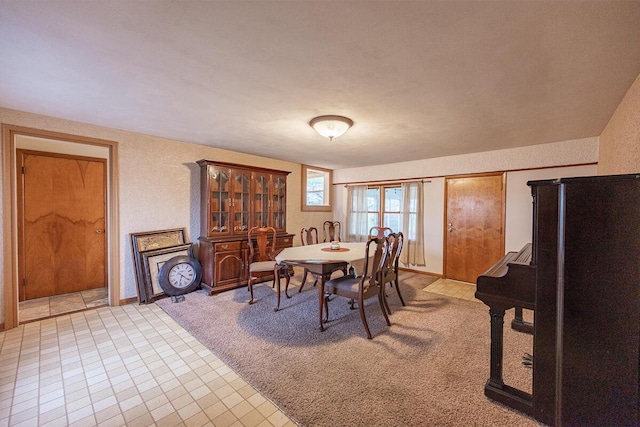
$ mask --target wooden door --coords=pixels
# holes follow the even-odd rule
[[[22,150],[17,150],[18,194],[18,227],[19,297],[20,301],[106,286],[106,242],[105,223],[106,201],[106,160]]]
[[[505,200],[504,173],[491,175],[449,178],[446,181],[446,218],[445,241],[446,246],[445,257],[445,277],[456,280],[475,283],[476,278],[504,256],[504,218]]]

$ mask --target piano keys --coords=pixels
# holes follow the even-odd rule
[[[640,425],[640,174],[570,178],[529,182],[533,199],[533,228],[530,259],[527,255],[528,245],[519,252],[508,254],[478,279],[476,297],[490,307],[491,330],[490,377],[485,386],[486,396],[530,415],[545,424],[558,426],[581,425]],[[502,327],[504,312],[510,308],[534,310],[533,380],[532,395],[504,384],[502,377]]]

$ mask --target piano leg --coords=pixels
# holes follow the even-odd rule
[[[502,368],[503,356],[503,330],[505,310],[504,308],[490,307],[491,329],[490,372],[490,377],[487,384],[500,389],[504,387]]]
[[[511,328],[517,331],[530,334],[533,334],[533,324],[529,322],[523,320],[523,307],[515,307],[515,315],[513,321],[512,319]]]
[[[525,413],[529,415],[533,415],[533,402],[532,395],[510,386],[504,384],[502,367],[503,361],[503,338],[504,316],[506,308],[501,306],[490,306],[491,330],[490,377],[485,386],[485,396]]]

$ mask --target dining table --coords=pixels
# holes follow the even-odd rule
[[[324,331],[322,316],[322,312],[324,299],[324,284],[334,271],[339,270],[346,271],[348,264],[364,259],[366,246],[366,242],[339,242],[339,248],[332,249],[332,245],[330,242],[302,246],[290,247],[284,249],[275,256],[275,260],[278,265],[297,266],[307,269],[309,272],[314,273],[321,279],[318,288],[319,324],[320,331]],[[280,278],[277,274],[277,304],[275,311],[279,311],[280,301]]]

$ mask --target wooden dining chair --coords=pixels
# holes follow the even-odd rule
[[[277,253],[275,249],[276,237],[276,230],[272,227],[253,227],[248,232],[248,243],[249,253],[247,267],[248,286],[251,297],[249,304],[254,304],[254,299],[253,286],[255,282],[273,279],[272,287],[275,286],[276,275],[284,276],[286,280],[285,295],[287,292],[290,279],[290,275],[287,266],[281,266],[277,264],[274,258]]]
[[[315,227],[307,227],[302,229],[300,233],[301,241],[303,246],[315,244],[319,243],[318,238],[318,229]]]
[[[338,221],[325,221],[323,224],[323,236],[324,242],[341,241],[341,223]]]
[[[386,238],[370,238],[366,244],[364,261],[363,274],[359,276],[349,275],[327,281],[324,286],[325,296],[324,301],[325,315],[326,313],[325,321],[329,320],[329,295],[336,295],[357,301],[360,316],[366,332],[368,340],[372,338],[368,325],[364,309],[364,301],[369,298],[377,295],[380,307],[388,326],[392,325],[387,314],[384,289],[384,279],[386,263],[389,253],[389,246]],[[370,258],[370,254],[374,255]]]
[[[402,232],[390,233],[387,237],[389,245],[389,257],[387,258],[384,278],[383,280],[385,287],[388,282],[391,287],[395,287],[402,306],[406,306],[400,291],[399,284],[399,261],[401,252],[403,247],[404,237]],[[385,305],[389,314],[391,313],[385,293]]]
[[[391,233],[393,232],[391,228],[386,227],[382,227],[374,226],[370,228],[369,232],[369,236],[381,238],[386,237]]]
[[[319,243],[318,240],[318,232],[317,228],[313,227],[309,227],[307,228],[303,228],[300,233],[301,241],[303,246],[315,244]],[[306,282],[309,271],[307,268],[305,268],[299,292],[301,292]],[[314,287],[316,287],[319,276],[313,273],[311,273],[314,280]]]

